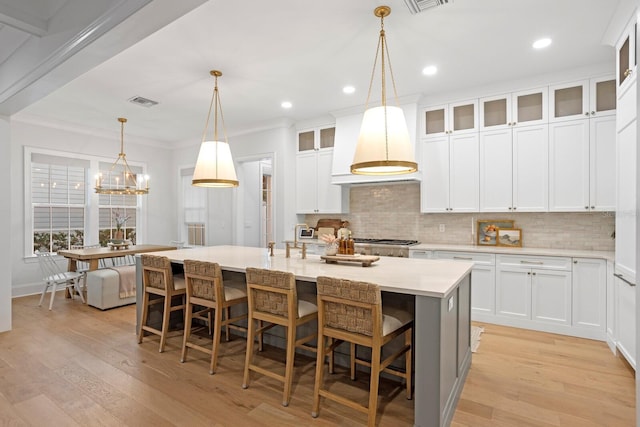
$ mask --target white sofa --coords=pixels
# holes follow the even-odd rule
[[[135,294],[125,298],[120,298],[120,274],[115,270],[111,268],[106,268],[88,272],[86,277],[87,295],[87,304],[102,310],[135,303],[136,299]],[[131,268],[123,273],[121,268],[121,273],[126,274],[133,274],[135,277],[135,266],[130,266]]]

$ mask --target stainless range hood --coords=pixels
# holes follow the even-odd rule
[[[410,174],[382,176],[354,175],[350,171],[350,166],[353,160],[361,124],[364,112],[341,115],[333,114],[336,118],[336,127],[332,167],[332,176],[331,183],[343,185],[402,182],[419,182],[421,179],[421,171]],[[409,130],[409,134],[415,150],[416,142],[417,103],[399,105],[403,109]]]

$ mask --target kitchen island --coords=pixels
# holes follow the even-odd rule
[[[247,267],[264,268],[292,272],[299,281],[315,283],[319,275],[374,283],[380,286],[383,292],[411,295],[415,297],[414,353],[415,415],[414,424],[421,427],[446,426],[450,424],[471,363],[470,334],[470,295],[472,263],[446,260],[430,260],[384,257],[367,268],[353,263],[327,264],[316,255],[308,255],[306,259],[301,259],[299,251],[294,251],[291,258],[286,258],[284,250],[275,250],[274,256],[269,256],[268,249],[249,247],[227,246],[216,246],[159,252],[153,254],[168,257],[174,264],[181,264],[187,259],[217,262],[223,270],[244,273]],[[140,258],[138,256],[137,305],[137,325],[140,319],[141,299],[142,294]]]

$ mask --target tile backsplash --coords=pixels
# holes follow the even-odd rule
[[[365,238],[415,239],[423,243],[472,244],[476,238],[472,233],[477,219],[488,220],[510,219],[515,221],[515,227],[522,229],[523,246],[545,248],[614,251],[615,243],[611,236],[615,228],[615,212],[541,213],[428,213],[420,213],[420,183],[399,183],[395,184],[351,186],[350,195],[350,213],[341,215],[307,215],[305,219],[309,225],[315,225],[320,218],[340,218],[348,220],[354,236]],[[440,231],[440,224],[444,224],[444,232]]]

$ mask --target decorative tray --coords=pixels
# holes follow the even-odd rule
[[[380,258],[379,256],[365,255],[346,255],[322,255],[320,258],[325,260],[328,263],[348,262],[357,263],[361,263],[363,267],[368,267],[374,262],[378,261]]]

